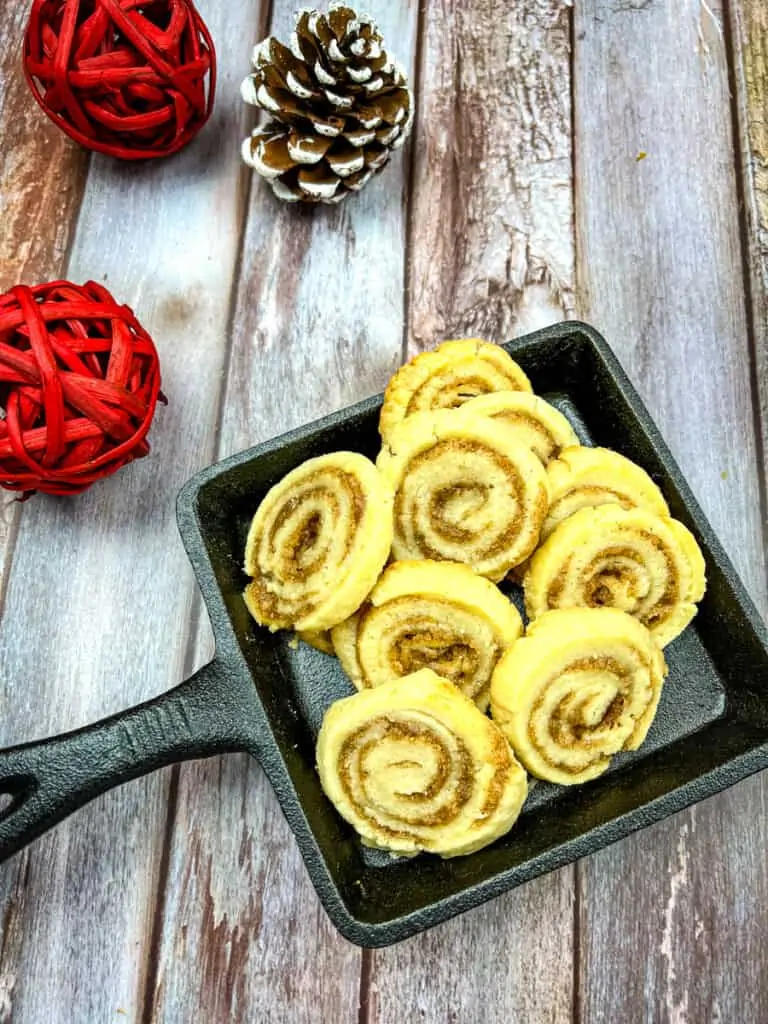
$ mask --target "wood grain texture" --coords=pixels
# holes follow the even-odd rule
[[[25,83],[20,55],[29,8],[9,0],[0,0],[0,222],[0,293],[19,282],[32,283],[61,276],[89,164],[85,153],[64,137],[40,112]],[[29,884],[29,855],[23,855],[0,873],[0,1022],[10,1021],[18,979],[18,966],[23,940],[25,907]],[[0,498],[0,611],[2,607],[21,509],[10,494]]]
[[[424,27],[411,220],[409,335],[412,349],[430,346],[448,335],[474,333],[500,340],[570,314],[573,301],[574,236],[572,210],[569,5],[555,0],[510,5],[500,0],[428,0]],[[573,997],[573,868],[568,868],[532,883],[483,908],[396,947],[372,953],[367,1020],[380,1024],[409,1019],[425,1021],[570,1022]]]
[[[639,387],[759,606],[767,610],[744,294],[722,13],[713,0],[581,0],[575,9],[576,249],[574,245],[569,0],[425,0],[412,199],[407,198],[407,153],[358,198],[335,210],[302,211],[280,206],[256,179],[250,200],[237,146],[248,119],[236,92],[269,3],[201,5],[226,61],[216,120],[191,150],[162,166],[134,168],[94,161],[69,269],[75,280],[95,276],[132,304],[159,341],[171,407],[158,413],[152,456],[75,502],[40,499],[25,507],[0,640],[0,744],[76,725],[168,687],[211,654],[207,622],[189,632],[201,610],[172,520],[174,491],[190,473],[209,461],[380,389],[398,362],[404,336],[411,353],[451,334],[481,333],[498,340],[576,312],[604,331]],[[319,905],[269,786],[255,762],[234,757],[190,765],[109,795],[0,870],[0,1024],[283,1022],[612,1022],[761,1024],[768,1019],[765,937],[768,932],[768,782],[757,777],[577,866],[552,875],[396,948],[363,955],[336,934]],[[0,214],[0,283],[58,274],[69,245],[87,162],[39,115],[23,90],[14,54],[25,8],[0,0]],[[761,0],[731,0],[742,151],[747,197],[758,385],[766,381],[766,60],[766,18]],[[367,0],[398,57],[414,62],[417,0]],[[248,217],[229,339],[230,299],[245,212]],[[295,5],[277,0],[273,28],[285,35]]]
[[[22,281],[32,284],[51,277],[62,268],[71,237],[86,175],[88,160],[86,152],[73,143],[46,118],[35,102],[25,80],[21,59],[24,33],[29,14],[29,5],[10,0],[0,0],[0,175],[0,292]]]
[[[768,478],[768,7],[760,0],[732,0],[730,6],[734,69],[738,115],[739,139],[747,233],[748,260],[750,274],[754,354],[754,371],[761,423],[764,471]]]
[[[270,787],[259,769],[244,758],[182,767],[172,839],[160,949],[158,983],[152,1020],[162,1024],[182,1024],[195,1019],[347,1024],[358,1019],[361,953],[338,935],[319,904]],[[303,210],[278,204],[265,184],[254,178],[232,334],[232,351],[222,418],[220,455],[226,455],[381,389],[398,362],[402,344],[405,234],[403,203],[406,163],[401,155],[357,197],[334,209]],[[389,46],[406,67],[413,63],[416,43],[416,2],[370,0],[365,9],[377,20]],[[273,33],[285,39],[293,23],[294,3],[281,1],[274,6]]]
[[[177,158],[153,165],[123,165],[96,158],[92,164],[68,271],[75,281],[95,277],[133,306],[158,343],[170,406],[160,410],[150,436],[153,454],[73,501],[36,498],[25,507],[9,584],[0,648],[0,743],[15,742],[75,726],[148,697],[180,681],[186,664],[193,579],[174,525],[174,498],[184,480],[213,457],[231,291],[245,201],[239,151],[238,66],[246,62],[257,19],[251,4],[231,8],[209,2],[201,6],[223,51],[231,54],[231,67],[224,67],[216,117],[199,140]],[[139,1021],[166,817],[167,772],[111,793],[77,815],[0,871],[5,932],[0,961],[1,1018],[18,1024]]]
[[[455,1024],[474,1021],[490,1024],[508,1024],[519,1021],[528,1024],[565,1024],[572,1021],[573,933],[574,915],[572,873],[570,868],[505,895],[487,905],[392,948],[373,952],[364,1019],[381,1024],[403,1021]]]
[[[590,0],[576,7],[574,76],[579,312],[604,332],[643,395],[711,521],[763,612],[766,604],[755,430],[750,391],[748,347],[726,57],[719,4],[679,3],[674,0]],[[761,1022],[768,1019],[764,942],[768,919],[766,780],[758,777],[585,861],[579,868],[581,949],[578,1012],[580,1021]]]
[[[426,4],[412,197],[412,247],[409,257],[409,347],[411,354],[447,337],[480,335],[496,342],[569,316],[573,310],[574,273],[569,26],[570,0],[532,0],[514,5],[500,0],[431,0]]]
[[[67,139],[40,111],[25,81],[21,59],[23,38],[29,13],[28,5],[11,0],[0,0],[0,196],[0,294],[19,283],[33,284],[60,276],[73,230],[87,172],[88,161],[85,152]],[[0,610],[20,508],[16,502],[0,499]]]

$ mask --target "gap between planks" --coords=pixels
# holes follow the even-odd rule
[[[27,6],[12,0],[0,0],[0,137],[4,141],[0,159],[0,222],[4,226],[0,236],[0,294],[20,283],[36,284],[59,277],[67,265],[89,167],[89,156],[63,135],[40,111],[27,88],[20,56],[28,13]],[[0,621],[5,605],[8,582],[18,537],[22,505],[3,491],[0,500]]]
[[[174,764],[171,769],[168,791],[167,816],[162,844],[151,929],[147,952],[140,1018],[142,1024],[154,1024],[154,1010],[165,916],[165,892],[170,876],[170,861],[174,826],[177,818],[181,764]],[[234,328],[239,284],[242,272],[245,237],[254,177],[242,162],[238,184],[242,212],[236,246],[236,253],[229,297],[222,375],[223,384],[218,393],[218,403],[213,436],[213,452],[219,453],[234,341]],[[204,615],[204,603],[197,585],[193,596],[188,639],[184,665],[184,678],[189,678],[196,669],[198,644]],[[274,0],[261,0],[260,19],[258,30],[259,40],[267,35],[272,19]],[[255,116],[245,111],[243,118],[244,133],[250,132]]]
[[[407,161],[408,172],[405,180],[403,200],[406,212],[405,251],[405,284],[403,296],[403,333],[401,355],[401,364],[409,359],[409,328],[411,321],[411,311],[413,299],[411,281],[411,263],[416,225],[410,198],[416,174],[416,164],[420,131],[420,119],[414,115],[411,137],[408,142]],[[425,46],[427,0],[422,0],[418,7],[416,27],[416,40],[412,89],[412,102],[418,105],[418,99],[421,95]]]
[[[763,529],[763,545],[768,557],[768,406],[768,381],[764,377],[768,367],[768,193],[759,196],[755,168],[760,167],[768,180],[768,147],[761,152],[760,141],[768,142],[768,18],[762,0],[723,0],[723,20],[724,42],[727,56],[742,262],[750,356],[750,377]],[[760,232],[767,237],[761,245]],[[758,62],[762,62],[762,76],[758,68]]]
[[[511,5],[499,0],[430,0],[423,6],[419,48],[417,132],[412,142],[409,198],[405,359],[450,337],[475,334],[499,341],[572,315],[575,255],[572,176],[570,70],[570,4],[560,0]],[[391,948],[366,953],[361,983],[360,1022],[386,1024],[401,1019],[461,1021],[482,1014],[485,1022],[516,1018],[534,1024],[572,1020],[574,964],[571,935],[580,910],[573,905],[574,869],[569,866]],[[459,976],[447,964],[474,965]]]
[[[206,1011],[250,1019],[315,1019],[332,997],[342,1019],[360,1010],[361,954],[334,935],[307,882],[291,836],[258,770],[232,757],[218,766],[182,767],[161,941],[160,971],[154,993],[154,1011],[160,1021],[183,1020],[204,1001]],[[278,205],[263,182],[254,180],[246,234],[232,352],[222,407],[219,456],[328,410],[379,389],[383,377],[397,361],[402,345],[402,243],[403,198],[398,161],[353,203],[337,210],[307,212]],[[416,3],[406,0],[394,6],[381,0],[376,11],[390,46],[401,36],[400,58],[411,62]],[[246,951],[247,966],[230,989],[209,975],[206,964],[215,960],[212,944]],[[221,798],[220,821],[228,819],[233,789],[239,787],[243,804],[230,823],[234,833],[212,849],[203,834],[216,800],[217,767]],[[276,3],[272,29],[279,37],[292,19],[293,4]],[[193,968],[192,951],[204,966],[198,989],[184,974]],[[231,958],[224,948],[215,963],[217,975],[229,977]],[[299,982],[304,970],[325,978],[325,985]],[[212,852],[232,867],[206,869]],[[189,923],[186,939],[177,942],[178,925]],[[314,387],[305,387],[306,371],[313,374]],[[359,296],[356,306],[348,301],[349,289]],[[241,832],[245,859],[238,861]],[[292,958],[297,970],[282,969]],[[384,25],[399,27],[393,36]]]
[[[757,482],[745,309],[733,159],[738,140],[731,136],[727,68],[712,11],[695,3],[681,7],[668,0],[641,5],[594,0],[577,7],[580,52],[574,93],[581,120],[576,132],[579,284],[587,312],[607,334],[639,387],[760,607],[765,610],[765,579]],[[763,1020],[768,993],[760,979],[759,945],[766,883],[760,810],[766,779],[756,778],[585,860],[579,868],[583,904],[581,1006],[584,1019],[636,1019],[644,1014],[672,1021],[699,1020],[716,1011],[723,1020]],[[688,389],[695,400],[681,400],[681,388]],[[648,149],[647,160],[635,162],[640,150]]]

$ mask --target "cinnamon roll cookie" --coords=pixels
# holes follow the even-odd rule
[[[323,789],[340,814],[356,829],[365,844],[408,856],[425,850],[447,858],[472,853],[507,833],[518,817],[527,793],[526,775],[499,729],[451,684],[426,668],[419,672],[338,701],[327,712],[318,737],[317,764]]]
[[[542,529],[542,539],[546,539],[559,523],[582,508],[616,503],[624,508],[643,508],[657,515],[669,516],[668,506],[659,488],[642,468],[617,452],[606,448],[574,446],[566,448],[548,466],[548,476],[551,492],[550,508]]]
[[[476,396],[498,391],[532,391],[531,384],[523,370],[500,346],[477,339],[445,341],[434,350],[422,353],[401,368],[391,380],[386,390],[380,421],[380,433],[386,441],[393,429],[407,417],[415,413],[457,408]]]
[[[522,633],[522,621],[515,607],[490,581],[475,574],[466,565],[426,560],[397,562],[387,568],[362,609],[348,620],[331,631],[334,646],[343,667],[358,689],[371,688],[428,667],[455,685],[483,711],[488,705],[491,674],[501,654]]]
[[[524,583],[526,607],[529,618],[534,620],[550,609],[582,607],[614,607],[631,614],[649,629],[657,643],[663,647],[675,638],[690,622],[705,591],[705,562],[694,537],[681,523],[669,517],[657,516],[643,508],[625,509],[618,505],[606,505],[582,509],[560,523],[531,559]]]
[[[393,551],[396,560],[433,559],[466,563],[480,575],[499,582],[513,566],[523,562],[536,547],[550,500],[546,471],[510,425],[462,410],[414,414],[392,431],[376,463],[395,495]]]
[[[328,629],[349,617],[360,605],[379,576],[389,554],[392,540],[392,492],[372,463],[361,454],[342,451],[312,459],[299,466],[268,492],[258,509],[250,527],[245,552],[245,573],[252,578],[243,597],[255,620],[273,630],[288,628],[314,633]]]
[[[562,450],[579,444],[578,437],[566,417],[553,406],[537,395],[521,391],[507,391],[484,395],[470,400],[463,407],[466,411],[500,420],[513,427],[520,441],[532,450],[545,466],[558,456]]]
[[[298,638],[308,645],[321,652],[334,657],[335,653],[329,630],[309,631],[297,631]]]
[[[667,670],[662,653],[645,627],[626,613],[614,608],[550,611],[528,627],[528,633],[505,653],[494,672],[491,690],[492,716],[529,772],[538,778],[565,785],[589,781],[605,771],[613,755],[622,750],[635,750],[641,745],[655,716]]]

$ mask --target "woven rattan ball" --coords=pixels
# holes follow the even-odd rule
[[[216,65],[215,50],[209,31],[191,0],[34,0],[25,39],[24,61],[27,78],[37,102],[59,128],[86,148],[127,160],[163,157],[179,151],[198,133],[210,116],[215,98]]]
[[[17,286],[0,299],[0,487],[28,494],[37,491],[60,495],[77,494],[150,450],[146,439],[158,400],[162,400],[159,362],[154,343],[127,306],[119,306],[107,290],[92,281],[81,287],[61,281],[35,287]]]

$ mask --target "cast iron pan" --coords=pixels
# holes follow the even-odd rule
[[[233,751],[247,751],[258,759],[272,783],[320,897],[333,922],[349,940],[365,946],[384,946],[441,922],[542,873],[579,858],[768,766],[768,639],[765,628],[638,397],[606,343],[588,326],[570,322],[542,331],[505,346],[530,375],[534,387],[568,414],[583,441],[613,447],[645,467],[661,486],[674,514],[694,531],[707,559],[708,591],[695,622],[667,651],[670,674],[656,721],[642,750],[616,758],[611,771],[592,783],[571,789],[536,783],[514,830],[486,850],[447,862],[426,854],[408,861],[365,849],[323,795],[314,767],[314,739],[329,703],[353,691],[333,659],[255,626],[240,597],[244,582],[241,566],[248,523],[267,489],[302,460],[333,450],[352,449],[374,457],[379,447],[377,424],[380,401],[377,397],[231,458],[202,472],[183,488],[178,501],[179,528],[207,604],[216,637],[216,659],[169,693],[83,730],[0,752],[0,793],[10,797],[0,817],[0,860],[6,859],[88,801],[111,788],[170,763]]]

